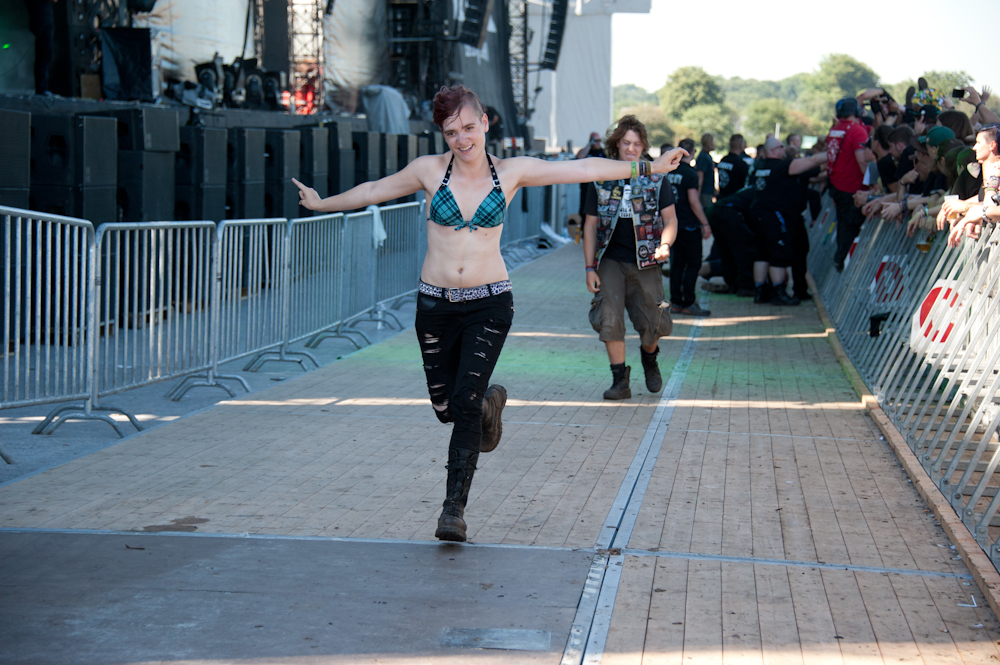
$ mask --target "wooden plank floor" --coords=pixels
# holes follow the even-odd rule
[[[855,398],[812,307],[776,309],[727,296],[713,296],[683,383],[631,536],[603,658],[604,663],[981,663],[999,661],[1000,625],[967,578],[914,576],[918,570],[963,575],[967,572]],[[411,329],[332,365],[192,415],[57,468],[0,488],[0,527],[159,530],[431,540],[443,496],[448,429],[431,415],[415,337]],[[601,399],[611,380],[605,352],[589,325],[580,246],[571,245],[514,272],[516,322],[494,378],[510,391],[501,447],[480,459],[466,514],[473,542],[593,548],[660,400],[644,389],[635,335],[628,340],[634,398],[616,403]],[[661,341],[661,368],[669,376],[691,332],[691,320],[680,319],[672,337]],[[775,564],[772,560],[888,568],[890,573]]]

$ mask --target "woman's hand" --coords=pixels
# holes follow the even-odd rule
[[[907,237],[913,237],[916,230],[922,226],[924,220],[922,209],[915,212],[908,223],[906,229],[906,233]]]
[[[320,204],[322,200],[314,189],[305,185],[292,177],[292,182],[299,188],[300,205],[306,209],[315,211],[319,209]]]
[[[948,225],[947,213],[946,213],[943,204],[942,206],[937,214],[936,219],[936,227],[938,231],[943,231]]]
[[[960,200],[953,201],[947,200],[942,203],[941,212],[945,217],[945,219],[952,218],[957,216],[967,212],[971,204]]]
[[[599,292],[600,288],[600,279],[595,270],[587,270],[585,274],[587,287],[589,292],[595,294]]]
[[[948,238],[948,247],[958,247],[963,235],[967,235],[972,238],[979,238],[979,228],[982,217],[982,207],[977,205],[970,207],[963,217],[953,226]]]
[[[904,204],[903,202],[894,202],[885,206],[882,210],[882,216],[884,219],[898,222],[902,220]]]
[[[862,209],[863,214],[867,217],[878,214],[884,206],[882,201],[878,199],[865,203]]]
[[[662,155],[652,163],[652,167],[653,173],[660,174],[664,174],[674,171],[685,158],[690,158],[689,154],[686,150],[679,148],[675,148]]]
[[[915,168],[909,171],[900,178],[899,183],[903,185],[910,185],[917,181],[919,174]]]

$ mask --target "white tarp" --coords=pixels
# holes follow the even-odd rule
[[[237,57],[254,58],[252,34],[248,40],[246,35],[248,0],[158,0],[151,13],[135,15],[133,26],[152,28],[152,52],[154,72],[159,72],[159,80],[170,79],[196,81],[194,65],[212,61],[216,51],[228,65]]]
[[[331,14],[324,14],[323,25],[326,93],[329,98],[347,111],[359,110],[357,97],[358,91],[367,86],[381,82],[383,72],[388,63],[388,45],[386,19],[386,3],[369,0],[336,0]]]

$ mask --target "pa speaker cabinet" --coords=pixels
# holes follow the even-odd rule
[[[21,188],[12,188],[0,187],[0,206],[29,210],[29,190],[27,187]]]
[[[262,182],[265,178],[265,130],[254,128],[229,128],[228,133],[227,160],[227,183],[246,182]]]
[[[193,185],[177,185],[175,189],[175,196],[174,219],[178,221],[195,221],[206,220],[216,222],[226,219],[226,184],[218,185],[199,186]]]
[[[166,221],[173,219],[174,211],[174,183],[175,169],[173,152],[130,151],[119,151],[118,203],[124,222],[143,222]]]
[[[380,179],[380,134],[372,132],[353,132],[353,143],[355,151],[355,184],[376,180]]]
[[[179,149],[176,154],[175,167],[175,180],[177,185],[225,185],[227,178],[227,130],[222,128],[206,128],[182,127],[179,131]]]
[[[300,174],[300,155],[301,135],[299,131],[293,130],[265,130],[265,181],[288,181],[292,178],[298,178]]]
[[[144,151],[175,152],[179,150],[179,116],[176,110],[167,108],[147,107],[139,107],[108,112],[108,114],[116,118],[118,122],[117,129],[119,150]]]
[[[30,184],[30,166],[31,144],[30,134],[31,124],[31,114],[26,112],[0,110],[0,169],[0,188],[27,189]]]
[[[380,134],[380,172],[379,177],[383,177],[398,172],[398,145],[400,136],[395,134]]]
[[[29,208],[39,212],[80,218],[92,222],[95,226],[105,223],[118,221],[115,186],[89,187],[33,185],[29,193]]]
[[[226,219],[264,219],[264,199],[265,183],[261,181],[246,181],[235,183],[227,183],[226,194]]]
[[[298,187],[290,181],[268,181],[265,186],[264,201],[264,218],[281,217],[291,219],[310,214],[307,210],[299,205]]]
[[[324,181],[329,171],[329,130],[324,127],[307,127],[299,130],[301,135],[300,172],[302,181],[306,184],[315,188],[313,174],[323,174]]]
[[[115,186],[117,177],[117,143],[115,118],[88,116],[41,116],[36,114],[32,117],[31,136],[31,183],[41,185],[84,186]]]
[[[355,155],[353,147],[353,133],[349,123],[343,122],[335,122],[325,125],[328,132],[328,194],[334,194],[341,193],[352,188],[355,183]]]
[[[417,136],[413,135],[398,135],[397,166],[400,170],[418,157],[417,147]]]

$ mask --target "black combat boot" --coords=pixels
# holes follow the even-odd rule
[[[626,399],[631,397],[631,391],[629,386],[630,372],[630,367],[623,364],[611,365],[611,369],[613,374],[613,383],[612,387],[604,392],[604,399],[609,400],[617,400]]]
[[[435,537],[442,540],[458,542],[466,542],[466,524],[463,518],[471,482],[475,472],[479,453],[464,449],[450,449],[447,470],[446,496],[436,532]]]
[[[490,385],[486,391],[483,401],[482,428],[482,436],[480,452],[491,452],[498,446],[502,433],[501,414],[507,399],[507,393],[504,387],[499,385]]]
[[[640,347],[642,367],[644,371],[647,390],[652,393],[659,392],[662,387],[662,379],[657,360],[659,350],[658,348],[652,353],[648,353]]]

